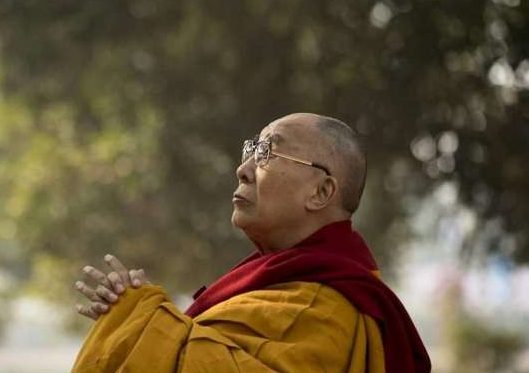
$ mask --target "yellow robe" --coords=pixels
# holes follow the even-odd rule
[[[108,314],[100,317],[91,330],[78,356],[73,369],[73,373],[104,372],[216,372],[384,372],[384,356],[381,336],[376,322],[370,317],[360,313],[340,293],[329,287],[317,283],[299,282],[290,282],[238,295],[211,308],[197,317],[192,319],[178,310],[160,286],[145,285],[139,289],[128,288]]]

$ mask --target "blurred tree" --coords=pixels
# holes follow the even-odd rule
[[[523,325],[523,321],[518,325],[511,323],[512,319],[504,318],[495,319],[471,310],[464,304],[463,285],[457,275],[453,276],[448,275],[443,284],[444,288],[440,289],[441,299],[436,310],[442,314],[441,323],[438,327],[438,332],[443,340],[442,346],[447,350],[442,354],[437,355],[438,359],[435,370],[441,372],[467,373],[482,372],[517,372],[520,358],[527,346]]]
[[[383,263],[389,263],[393,252],[385,253],[408,235],[400,217],[413,209],[413,200],[442,179],[456,179],[465,202],[479,210],[484,222],[499,217],[504,230],[515,234],[518,260],[529,259],[529,175],[523,170],[529,159],[529,5],[519,0],[417,1],[363,1],[237,0],[228,2],[206,1],[130,0],[78,2],[66,0],[50,2],[5,0],[0,2],[1,75],[0,128],[0,239],[17,243],[27,266],[41,266],[44,257],[67,258],[71,266],[58,265],[74,276],[82,264],[98,260],[104,254],[112,251],[130,263],[144,266],[155,280],[163,281],[172,289],[188,290],[220,274],[250,247],[229,225],[230,197],[236,183],[234,175],[242,139],[247,138],[272,119],[293,111],[319,112],[345,119],[364,135],[369,154],[369,209],[361,209],[357,221]],[[20,272],[25,279],[49,271]],[[500,244],[490,249],[504,250]]]
[[[456,358],[455,371],[460,372],[507,372],[516,371],[513,367],[515,364],[517,355],[522,351],[525,343],[523,335],[517,330],[509,330],[492,327],[485,321],[476,320],[469,316],[461,318],[460,325],[456,325],[453,344]]]

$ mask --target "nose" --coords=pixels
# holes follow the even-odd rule
[[[256,166],[253,157],[251,157],[248,159],[238,167],[236,171],[236,175],[240,183],[250,184],[254,182],[255,180],[255,172]]]

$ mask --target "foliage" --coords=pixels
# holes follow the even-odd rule
[[[488,326],[486,323],[467,317],[460,321],[462,322],[456,330],[454,351],[456,355],[458,371],[473,372],[504,372],[511,371],[513,363],[517,355],[524,346],[524,340],[522,336],[519,332],[500,329]]]
[[[219,275],[250,247],[230,226],[229,219],[240,143],[272,119],[290,112],[307,111],[323,113],[344,119],[363,134],[369,153],[371,209],[360,211],[358,223],[385,264],[392,258],[386,251],[404,237],[395,226],[409,208],[410,196],[419,196],[442,179],[456,179],[466,202],[479,211],[484,221],[500,216],[505,231],[517,234],[517,260],[529,258],[529,178],[524,168],[529,160],[529,3],[515,0],[421,1],[362,1],[236,0],[228,2],[209,1],[127,0],[78,2],[65,0],[51,2],[3,0],[0,4],[1,75],[0,128],[0,239],[14,243],[21,262],[31,265],[42,255],[68,259],[72,269],[96,260],[109,251],[125,258],[127,263],[145,267],[155,280],[163,281],[172,289],[188,290]],[[20,279],[31,278],[31,272],[18,271]]]

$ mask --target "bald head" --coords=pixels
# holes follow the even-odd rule
[[[329,156],[333,158],[334,163],[337,167],[337,171],[339,175],[339,182],[341,193],[342,204],[344,209],[352,214],[357,210],[365,185],[367,169],[366,168],[366,158],[357,135],[348,125],[341,121],[334,118],[318,115],[316,126],[326,140],[329,151]]]
[[[365,158],[358,143],[358,139],[354,132],[345,124],[336,119],[308,113],[298,113],[289,115],[273,121],[261,130],[258,141],[246,143],[243,159],[236,172],[239,183],[233,199],[234,207],[232,218],[232,223],[243,231],[259,248],[262,252],[269,252],[289,247],[305,238],[327,224],[346,219],[357,209],[365,180]],[[250,158],[251,152],[246,148],[253,144],[253,158]]]
[[[342,208],[352,214],[357,210],[364,189],[366,178],[366,158],[359,141],[358,135],[345,123],[335,118],[309,113],[296,113],[285,116],[275,121],[271,125],[283,124],[298,127],[298,135],[306,138],[301,141],[309,147],[306,154],[311,155],[331,169],[331,173],[338,179]],[[304,128],[301,132],[299,127]]]

